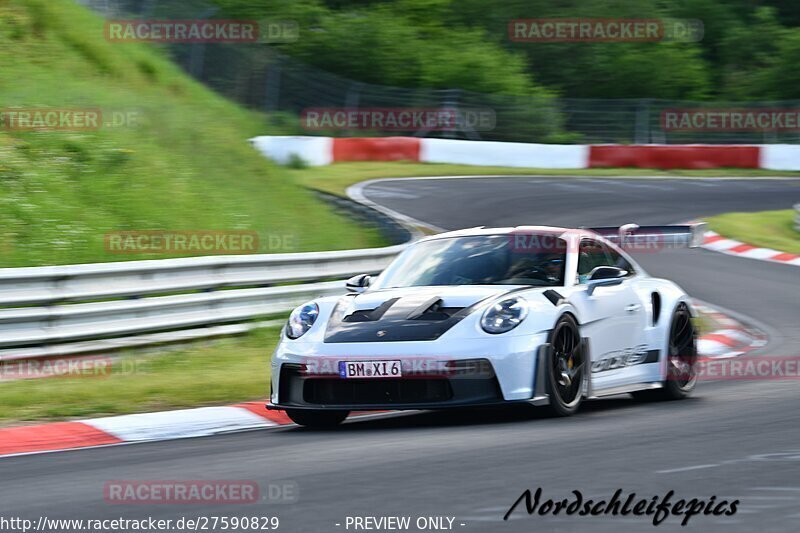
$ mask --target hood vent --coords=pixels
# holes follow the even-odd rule
[[[380,320],[380,319],[393,304],[397,302],[400,298],[394,298],[386,301],[377,308],[364,310],[356,310],[343,318],[343,322],[367,322]]]
[[[325,342],[379,342],[429,340],[435,340],[465,317],[477,303],[467,308],[461,307],[443,307],[443,299],[439,296],[432,296],[428,290],[427,294],[419,294],[390,299],[373,309],[350,310],[347,300],[340,300],[331,314],[325,336]]]
[[[440,321],[449,319],[453,315],[464,308],[461,307],[444,307],[442,299],[438,297],[435,297],[422,305],[409,315],[408,320]]]
[[[456,313],[464,308],[462,307],[443,307],[443,300],[439,297],[433,297],[428,299],[414,309],[406,316],[406,320],[437,321],[447,320]],[[384,315],[401,298],[393,298],[385,302],[378,307],[373,309],[368,309],[354,310],[343,318],[342,321],[347,323],[368,322],[379,321]]]

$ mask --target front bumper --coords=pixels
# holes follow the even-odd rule
[[[293,364],[282,365],[280,373],[280,391],[277,405],[284,408],[346,409],[351,410],[418,409],[446,408],[470,405],[493,404],[504,402],[496,376],[487,360],[465,361],[477,370],[473,372],[453,372],[449,375],[418,375],[400,378],[362,379],[344,379],[337,376],[317,376],[305,374],[303,365]]]
[[[392,410],[452,408],[471,406],[493,405],[517,401],[529,401],[534,397],[536,365],[538,349],[546,340],[546,332],[534,335],[500,336],[484,339],[471,339],[457,347],[450,345],[447,357],[442,356],[444,345],[438,342],[326,344],[322,343],[281,342],[273,355],[270,403],[267,408],[283,409]],[[404,369],[402,378],[356,379],[339,377],[336,372],[340,360],[402,360],[404,366],[420,359],[439,361],[448,366],[449,372],[417,373],[409,376]]]

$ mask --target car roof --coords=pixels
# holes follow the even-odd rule
[[[503,235],[519,233],[534,234],[550,234],[578,236],[590,236],[604,241],[604,239],[590,230],[569,228],[550,226],[526,226],[504,227],[490,227],[481,226],[477,227],[446,232],[426,237],[420,240],[423,241],[434,240],[444,238],[489,235]]]
[[[628,254],[613,242],[591,229],[585,228],[568,228],[552,226],[539,226],[525,225],[527,226],[503,227],[488,227],[482,226],[446,232],[425,237],[413,243],[412,246],[418,243],[447,238],[487,235],[512,235],[516,233],[531,234],[548,234],[557,236],[573,243],[584,238],[588,238],[602,242],[624,256],[627,260],[633,264],[640,273],[644,273],[642,267]],[[578,252],[578,246],[567,245],[567,254],[574,254]]]

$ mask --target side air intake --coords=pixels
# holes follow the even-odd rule
[[[657,325],[660,316],[661,308],[661,298],[659,293],[653,292],[651,295],[652,321],[653,326]]]

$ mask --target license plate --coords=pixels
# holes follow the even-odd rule
[[[397,378],[402,376],[401,361],[339,361],[339,374],[341,378]]]

